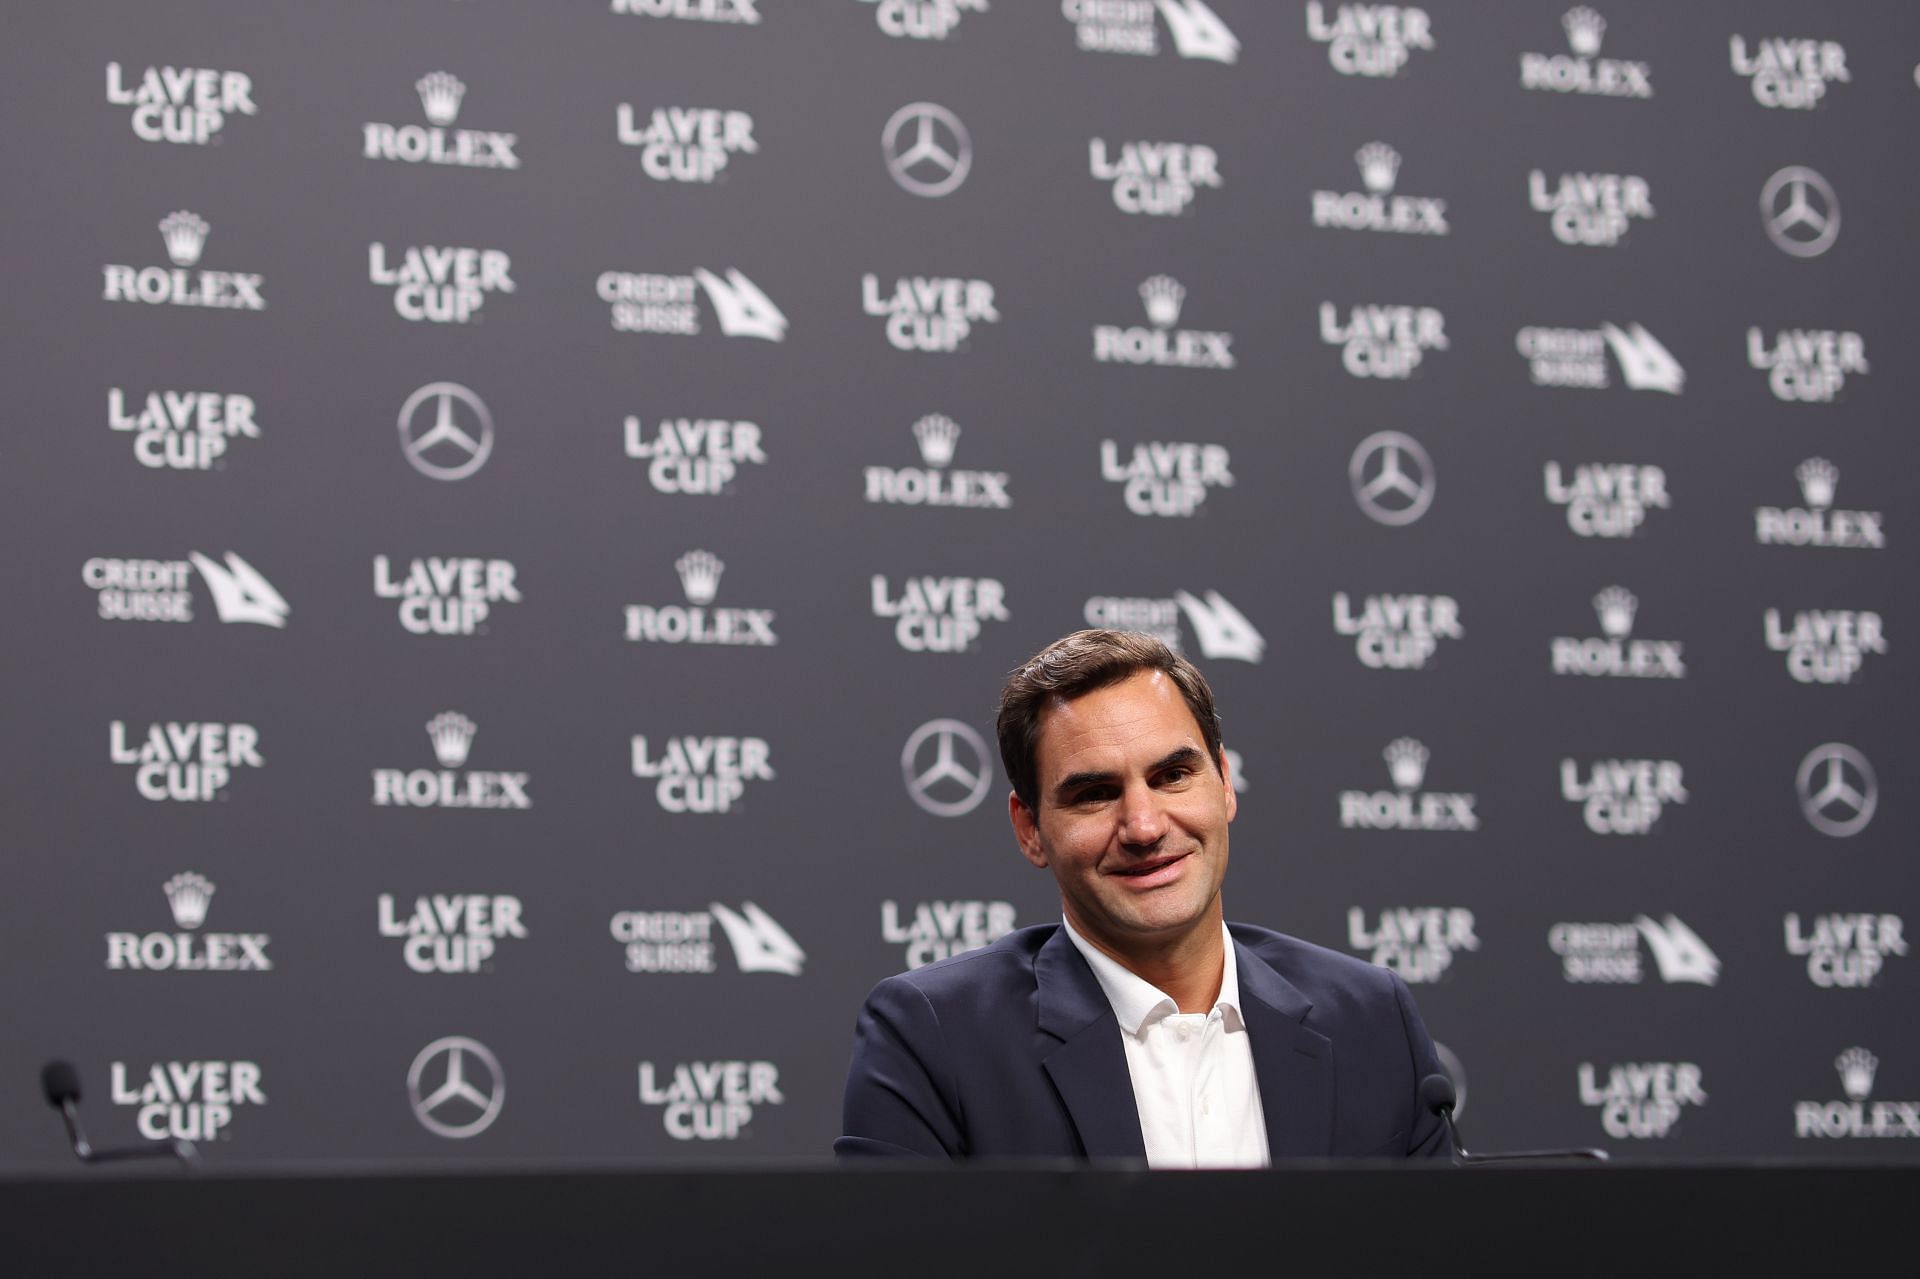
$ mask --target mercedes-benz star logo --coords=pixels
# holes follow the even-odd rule
[[[960,186],[970,171],[972,155],[971,139],[964,125],[952,112],[937,104],[922,102],[901,107],[888,121],[882,135],[883,152],[889,174],[904,189],[915,195],[931,198],[942,197]]]
[[[1799,766],[1796,783],[1803,814],[1814,829],[1832,837],[1848,837],[1864,829],[1873,816],[1877,803],[1877,783],[1871,764],[1859,751],[1843,743],[1826,743],[1811,750]]]
[[[1820,255],[1832,246],[1838,235],[1841,219],[1839,203],[1832,186],[1815,170],[1802,166],[1790,166],[1775,173],[1765,185],[1760,198],[1762,218],[1768,236],[1778,248],[1791,255],[1808,258]]]
[[[958,817],[974,810],[985,796],[992,779],[985,742],[968,724],[952,719],[936,719],[921,726],[910,736],[902,752],[901,764],[908,793],[915,803],[925,811],[941,817]],[[956,754],[956,744],[963,749]]]
[[[486,1130],[496,1119],[504,1102],[504,1076],[497,1059],[485,1046],[470,1038],[451,1035],[427,1045],[413,1061],[407,1080],[410,1105],[417,1120],[432,1133],[451,1139],[469,1139]]]
[[[1377,522],[1391,526],[1402,526],[1418,520],[1429,508],[1435,491],[1435,471],[1428,454],[1414,439],[1398,431],[1382,431],[1365,438],[1354,451],[1348,471],[1353,494],[1362,511]]]
[[[421,473],[437,480],[459,480],[478,470],[487,461],[493,445],[494,429],[490,413],[483,401],[469,388],[450,382],[435,382],[419,388],[408,397],[399,413],[398,424],[401,449],[408,462]],[[464,407],[464,412],[456,411],[456,404]]]

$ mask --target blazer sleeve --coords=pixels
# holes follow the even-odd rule
[[[1445,1074],[1433,1043],[1406,983],[1398,974],[1388,971],[1409,1048],[1414,1086],[1407,1155],[1411,1158],[1450,1158],[1452,1152],[1440,1117],[1421,1104],[1418,1082],[1431,1074]]]
[[[953,1158],[966,1155],[963,1120],[952,1059],[938,1015],[922,989],[901,975],[877,984],[859,1013],[843,1105],[843,1135],[834,1142],[834,1154],[843,1158],[877,1155]]]

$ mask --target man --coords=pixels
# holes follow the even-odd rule
[[[1061,894],[1063,922],[1022,929],[991,945],[879,983],[859,1016],[836,1153],[950,1157],[1143,1157],[1154,1168],[1256,1166],[1295,1157],[1443,1155],[1447,1149],[1440,1120],[1418,1102],[1418,1081],[1441,1068],[1406,986],[1394,973],[1266,929],[1225,924],[1220,897],[1236,800],[1210,689],[1196,668],[1149,635],[1093,629],[1059,639],[1009,676],[1000,701],[998,732],[1014,832],[1024,857],[1052,873]]]

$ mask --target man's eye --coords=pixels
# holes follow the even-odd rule
[[[1077,793],[1074,800],[1076,805],[1086,805],[1107,802],[1115,798],[1118,792],[1113,787],[1094,787]]]
[[[1193,775],[1193,769],[1183,766],[1177,766],[1166,770],[1160,775],[1163,783],[1177,783],[1185,781]]]

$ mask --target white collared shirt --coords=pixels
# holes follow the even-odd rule
[[[1090,944],[1063,919],[1068,938],[1088,963],[1112,1007],[1119,1025],[1150,1168],[1206,1168],[1267,1167],[1271,1160],[1249,1035],[1240,1008],[1234,944],[1223,923],[1224,965],[1219,996],[1209,1013],[1182,1014],[1175,1000]]]

